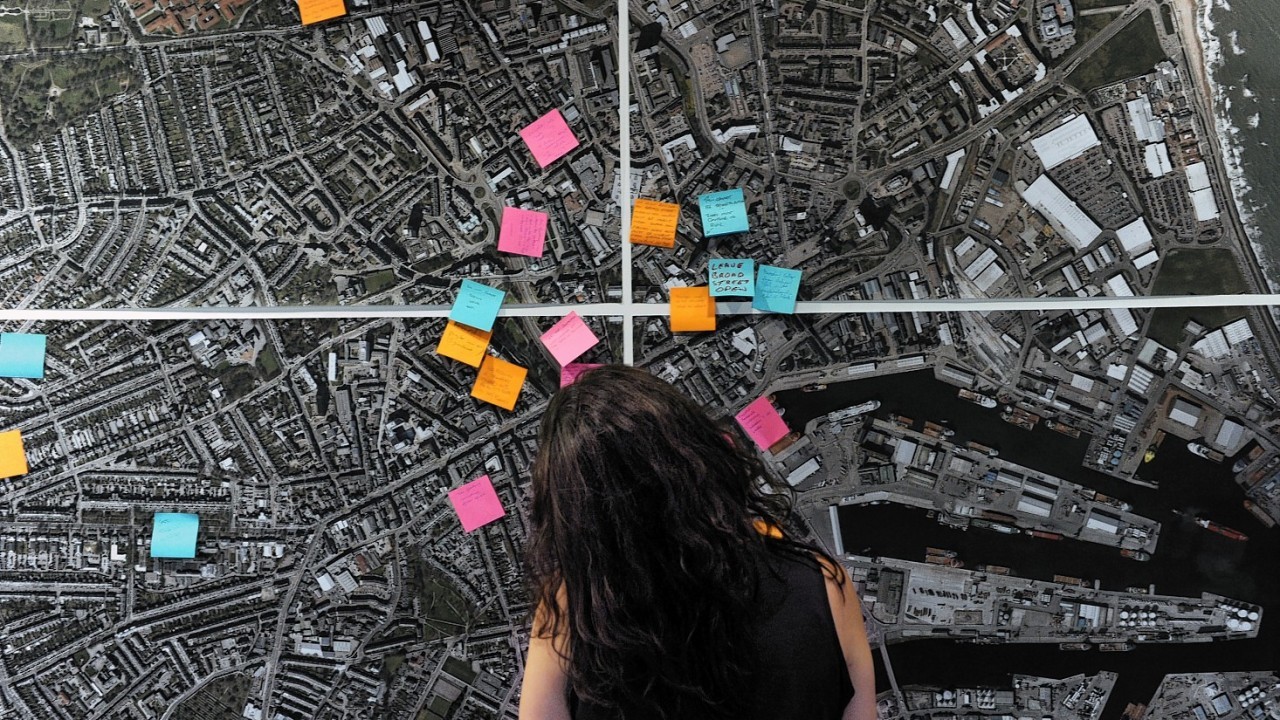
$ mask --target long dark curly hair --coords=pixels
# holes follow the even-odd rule
[[[627,718],[727,718],[740,715],[752,687],[753,598],[768,552],[788,552],[815,562],[815,554],[828,560],[827,575],[842,573],[828,554],[785,531],[771,539],[759,526],[785,528],[791,511],[790,494],[771,477],[742,434],[712,421],[695,402],[646,372],[623,366],[606,366],[589,371],[553,397],[540,425],[538,453],[532,469],[531,531],[526,560],[533,600],[544,610],[532,631],[539,637],[560,637],[572,688],[581,699],[627,712]]]

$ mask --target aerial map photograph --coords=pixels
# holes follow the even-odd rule
[[[718,0],[327,0],[0,0],[0,719],[516,720],[533,611],[524,562],[537,427],[554,393],[594,364],[631,363],[670,383],[727,425],[756,400],[785,423],[786,435],[757,443],[765,469],[793,491],[792,531],[826,548],[848,571],[861,596],[882,720],[1280,720],[1280,294],[1280,63],[1280,19],[1271,0]]]

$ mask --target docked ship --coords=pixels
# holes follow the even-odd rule
[[[1121,549],[1120,554],[1124,557],[1139,561],[1149,561],[1151,558],[1151,554],[1145,551],[1136,549]]]
[[[1128,642],[1111,642],[1099,644],[1099,650],[1105,652],[1125,652],[1134,650],[1136,646],[1134,643]]]
[[[978,518],[971,520],[971,526],[991,530],[1004,534],[1018,534],[1022,531],[1014,527],[1001,523]]]
[[[1001,415],[1001,419],[1025,430],[1032,430],[1037,423],[1041,420],[1040,416],[1018,407],[1010,407]]]
[[[952,568],[964,568],[964,562],[952,556],[928,554],[925,559],[926,563]]]
[[[941,556],[949,558],[955,558],[957,555],[956,551],[949,550],[931,547],[926,547],[926,555],[932,555]]]
[[[1149,447],[1144,454],[1143,459],[1143,463],[1150,463],[1156,456],[1156,448],[1154,445]]]
[[[828,384],[815,383],[804,385],[800,390],[807,393],[825,390],[828,388]]]
[[[880,407],[881,403],[875,400],[871,400],[854,406],[831,412],[827,416],[828,421],[834,423],[842,422],[874,411]]]
[[[1037,530],[1025,530],[1026,534],[1038,538],[1050,540],[1062,540],[1064,535],[1054,532],[1043,531]]]
[[[993,458],[999,455],[998,451],[990,447],[974,441],[970,441],[965,444],[968,448],[985,454]]]
[[[1223,454],[1217,451],[1211,449],[1199,442],[1192,441],[1187,443],[1187,449],[1194,454],[1210,461],[1221,463],[1225,458]]]
[[[931,437],[939,439],[953,436],[955,431],[940,424],[929,421],[925,421],[923,433]]]
[[[1276,521],[1254,502],[1250,500],[1246,499],[1243,503],[1244,508],[1252,514],[1268,528],[1276,527]]]
[[[1045,426],[1049,429],[1073,438],[1079,438],[1082,434],[1080,430],[1064,423],[1050,420],[1045,420]]]
[[[1065,651],[1087,651],[1093,648],[1092,643],[1082,642],[1072,642],[1068,643],[1059,643],[1059,649]]]
[[[963,399],[988,409],[994,409],[998,406],[996,399],[986,395],[974,392],[964,388],[958,390],[958,396]]]
[[[1011,574],[1012,570],[1010,567],[997,565],[978,565],[975,569],[979,572],[983,572],[996,575],[1007,576]]]
[[[1202,517],[1198,517],[1193,521],[1200,527],[1232,540],[1243,542],[1248,540],[1248,536],[1241,532],[1232,528],[1221,525],[1215,522]]]

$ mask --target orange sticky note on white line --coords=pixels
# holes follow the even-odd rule
[[[21,434],[18,429],[0,433],[0,479],[15,477],[26,474],[29,470]]]
[[[470,394],[474,398],[508,410],[513,410],[523,387],[528,371],[524,368],[491,355],[484,358]]]
[[[462,362],[473,367],[479,367],[490,343],[492,332],[477,329],[449,320],[436,350],[437,354]]]
[[[712,331],[716,330],[716,306],[707,286],[685,288],[675,287],[670,289],[670,328],[672,332],[689,332]]]
[[[669,248],[674,247],[679,218],[680,208],[679,204],[650,200],[641,198],[636,200],[633,207],[630,229],[630,243]]]
[[[346,15],[347,13],[343,0],[298,0],[298,4],[302,25],[308,25]]]

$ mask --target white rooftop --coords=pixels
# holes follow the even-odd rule
[[[1138,255],[1152,246],[1153,234],[1141,216],[1134,221],[1116,231],[1121,244],[1130,255]]]
[[[1026,201],[1049,220],[1050,224],[1078,250],[1085,248],[1101,234],[1101,228],[1046,175],[1042,175],[1023,192],[1023,196]]]
[[[1032,140],[1032,146],[1046,169],[1051,169],[1067,161],[1080,156],[1088,150],[1101,144],[1087,117],[1081,113],[1054,129]]]

